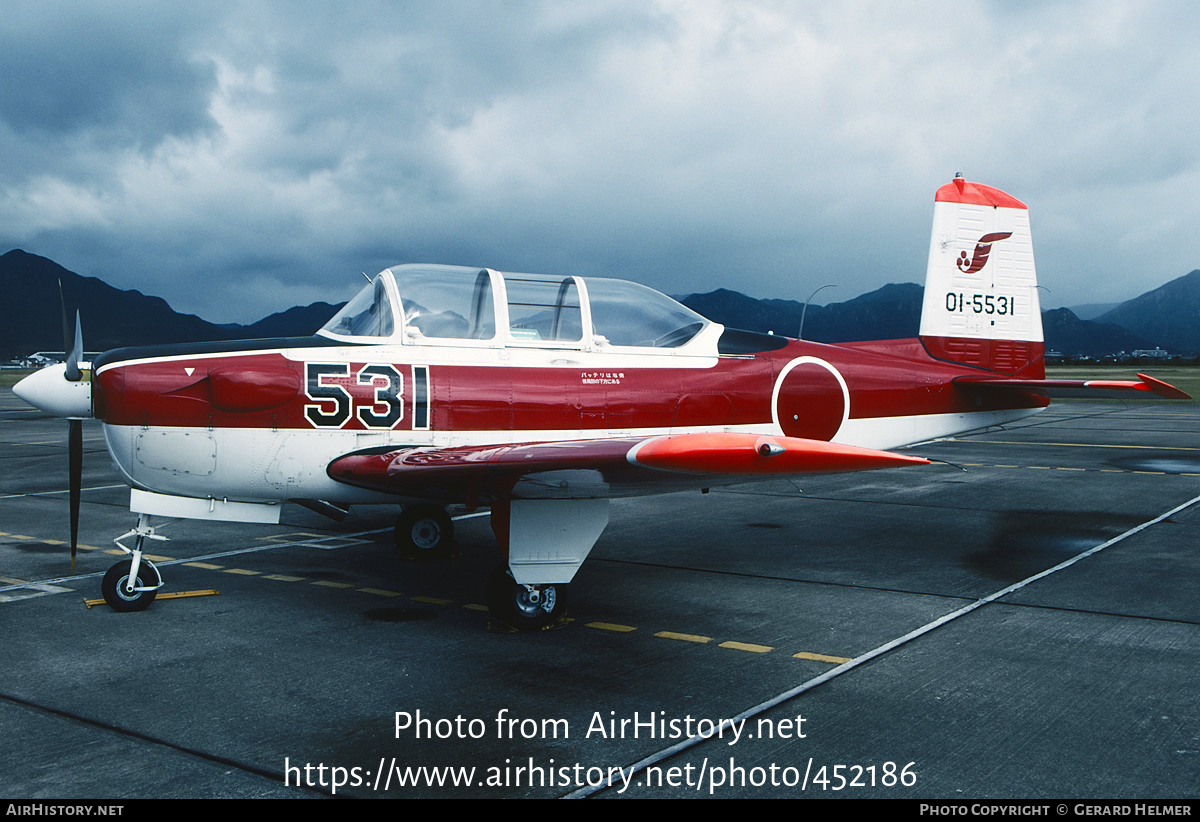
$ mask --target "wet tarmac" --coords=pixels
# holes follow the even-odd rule
[[[111,540],[135,524],[96,427],[87,423],[80,555],[73,575],[67,558],[66,425],[23,406],[0,388],[0,661],[0,794],[10,798],[274,797],[597,797],[1197,798],[1200,785],[1200,405],[1063,402],[1019,425],[911,449],[938,465],[613,502],[611,523],[569,590],[571,621],[559,630],[515,635],[491,630],[481,604],[487,576],[500,558],[485,515],[456,521],[457,555],[442,561],[401,561],[390,544],[392,510],[363,508],[339,524],[289,504],[278,527],[176,521],[154,549],[169,592],[217,590],[216,595],[160,600],[140,614],[86,606],[115,557]]]

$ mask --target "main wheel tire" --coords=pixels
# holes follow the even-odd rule
[[[113,565],[105,574],[101,587],[104,599],[113,610],[120,612],[131,612],[145,610],[156,597],[157,589],[130,592],[125,589],[132,567],[132,560],[123,560]],[[160,580],[157,571],[144,560],[140,565],[134,587],[142,587],[159,586]]]
[[[407,558],[441,558],[449,555],[453,539],[453,522],[444,509],[434,506],[413,506],[405,509],[397,518],[395,525],[395,546],[400,555]]]
[[[519,631],[532,631],[539,630],[555,623],[565,615],[566,609],[565,585],[546,585],[538,587],[536,601],[526,586],[516,583],[507,567],[502,565],[493,572],[488,585],[487,602],[491,616],[498,621]]]

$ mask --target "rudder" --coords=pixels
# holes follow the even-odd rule
[[[1028,211],[1024,204],[1000,190],[957,177],[937,190],[919,336],[929,354],[938,359],[1029,378],[1044,377],[1044,345]]]

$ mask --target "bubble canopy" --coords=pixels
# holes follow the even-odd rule
[[[711,323],[668,296],[640,284],[616,279],[510,273],[470,267],[414,264],[384,269],[317,332],[331,338],[409,344],[574,348],[636,347],[646,349],[674,349],[684,347]]]

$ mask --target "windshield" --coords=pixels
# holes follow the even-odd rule
[[[394,329],[392,309],[383,277],[380,276],[362,290],[323,326],[322,330],[336,335],[353,336],[390,337]]]

